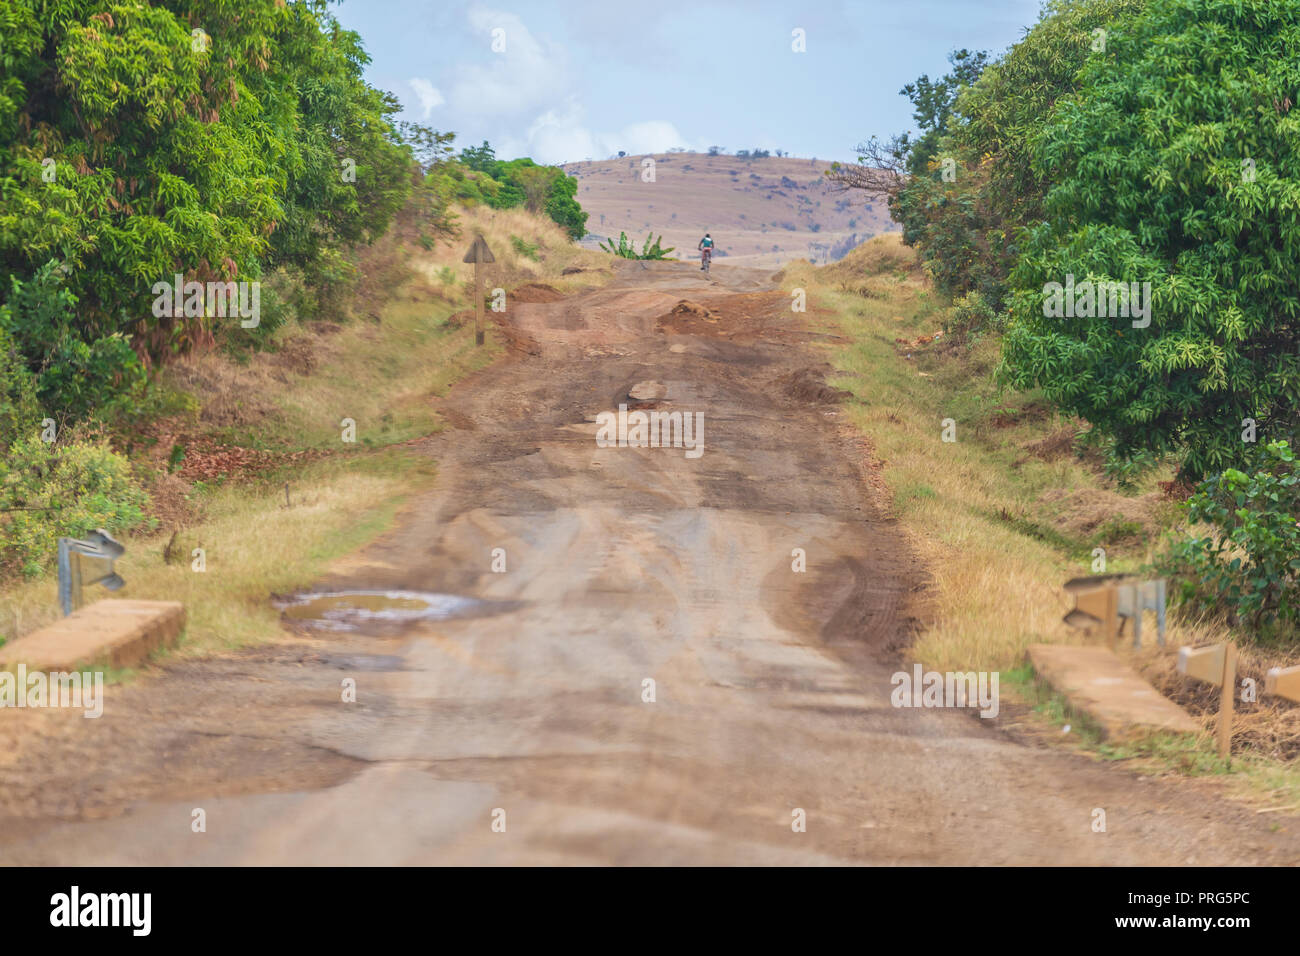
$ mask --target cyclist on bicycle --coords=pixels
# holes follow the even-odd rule
[[[714,243],[709,234],[707,232],[696,247],[701,253],[702,261],[701,270],[706,270],[706,263],[708,259],[711,259],[711,255]]]

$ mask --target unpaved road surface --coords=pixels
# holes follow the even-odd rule
[[[622,263],[610,286],[563,299],[527,289],[505,315],[511,356],[460,384],[441,405],[451,427],[418,450],[439,462],[437,486],[407,509],[397,529],[345,563],[321,587],[405,588],[472,596],[488,602],[477,614],[402,631],[288,633],[283,641],[207,661],[168,661],[131,685],[111,689],[101,720],[60,712],[8,712],[0,737],[0,863],[177,864],[1240,864],[1300,862],[1299,826],[1277,814],[1258,815],[1221,799],[1211,783],[1147,779],[1005,730],[1009,710],[990,722],[965,711],[892,708],[890,683],[923,577],[876,500],[868,458],[820,389],[814,338],[766,274],[719,266],[708,279],[690,265]],[[704,413],[704,453],[696,459],[675,448],[597,448],[595,418],[647,381],[660,409]],[[672,312],[686,298],[714,315]],[[806,551],[807,573],[792,571],[794,548]],[[356,680],[356,703],[342,702],[344,679]],[[1106,833],[1092,832],[1095,807],[1106,811]],[[504,550],[506,571],[492,571],[493,549]],[[806,813],[806,833],[791,829],[796,809]],[[206,832],[193,831],[195,809],[204,813]]]

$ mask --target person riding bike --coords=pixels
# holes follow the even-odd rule
[[[701,271],[708,271],[708,266],[711,259],[712,251],[714,243],[709,234],[707,232],[699,243],[697,247],[701,253],[702,262]]]

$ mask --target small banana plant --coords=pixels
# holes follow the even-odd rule
[[[647,235],[640,252],[637,252],[634,241],[629,241],[625,232],[620,232],[618,244],[616,247],[611,237],[600,244],[601,249],[622,258],[642,260],[666,260],[675,247],[661,248],[662,235],[656,238],[652,233]]]

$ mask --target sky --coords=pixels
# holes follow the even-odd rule
[[[947,53],[962,47],[1001,53],[1038,18],[1040,0],[818,0],[814,2],[688,2],[684,0],[545,0],[470,2],[431,0],[345,0],[331,9],[344,26],[359,33],[371,58],[367,81],[398,96],[405,110],[401,118],[456,133],[458,148],[488,140],[503,160],[524,156],[549,164],[682,148],[779,149],[799,157],[852,160],[854,147],[874,135],[887,136],[913,128],[911,105],[898,91],[922,73],[937,77],[948,71]]]

